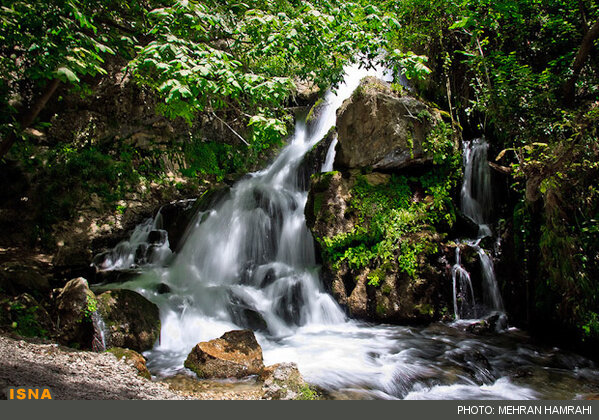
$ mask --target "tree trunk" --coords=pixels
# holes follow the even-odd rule
[[[60,79],[53,79],[49,84],[44,92],[33,105],[19,120],[21,130],[24,130],[32,124],[55,92],[60,84]],[[17,139],[16,133],[13,130],[5,139],[0,142],[0,159],[3,159]]]
[[[563,100],[566,105],[570,105],[574,102],[575,92],[575,85],[587,59],[592,50],[594,41],[599,38],[599,18],[589,29],[586,33],[582,41],[579,49],[572,66],[573,73],[571,77],[566,81],[562,87]]]

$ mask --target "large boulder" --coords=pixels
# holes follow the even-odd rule
[[[68,281],[59,294],[56,299],[57,317],[57,325],[59,332],[59,340],[64,344],[78,347],[89,348],[93,339],[94,333],[94,329],[92,321],[92,313],[97,309],[97,301],[95,295],[90,289],[87,280],[81,277]]]
[[[105,325],[105,347],[122,347],[141,352],[151,349],[160,336],[161,325],[158,307],[136,292],[124,289],[106,291],[98,296],[98,311]]]
[[[414,323],[429,322],[440,318],[449,310],[451,299],[451,284],[447,280],[450,267],[441,251],[444,236],[429,221],[440,216],[430,206],[420,204],[433,203],[432,197],[423,195],[420,184],[400,183],[387,174],[373,172],[367,174],[351,171],[345,175],[339,172],[332,172],[313,176],[305,210],[307,225],[315,238],[322,265],[322,278],[327,288],[339,304],[343,306],[351,317],[379,322],[402,323]],[[398,207],[394,200],[398,194],[405,194],[402,206]],[[390,243],[392,237],[393,245],[380,252],[382,242]]]
[[[262,350],[255,337],[253,332],[249,330],[235,330],[226,333],[218,339],[199,343],[195,346],[186,359],[184,366],[195,372],[199,378],[240,378],[260,374],[264,366],[263,363]]]
[[[372,77],[366,77],[354,93],[337,112],[337,127],[339,144],[335,164],[338,168],[354,168],[369,167],[382,170],[390,170],[431,163],[433,159],[432,154],[425,151],[425,143],[434,126],[441,121],[440,112],[413,97],[401,96],[394,92],[387,83]]]

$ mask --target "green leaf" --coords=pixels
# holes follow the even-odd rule
[[[66,81],[73,83],[76,83],[80,81],[78,77],[73,71],[66,67],[61,67],[57,69],[56,74],[61,80]]]

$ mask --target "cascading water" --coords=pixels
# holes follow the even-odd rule
[[[149,218],[134,229],[129,239],[121,242],[113,249],[107,252],[97,255],[91,264],[101,271],[125,270],[129,269],[163,264],[172,254],[169,244],[167,232],[162,229],[163,225],[161,212],[160,209],[154,218]]]
[[[328,149],[325,161],[322,166],[321,169],[322,172],[328,172],[333,170],[333,166],[336,153],[336,149],[335,149],[338,142],[337,135],[335,135]]]
[[[456,319],[465,318],[476,318],[476,305],[474,296],[474,292],[469,272],[461,265],[459,247],[456,247],[456,262],[452,269],[453,298],[454,310],[454,315]]]
[[[91,316],[94,333],[92,341],[92,349],[98,352],[102,352],[106,350],[106,343],[105,339],[106,335],[106,326],[103,320],[98,311],[94,311]]]
[[[488,310],[504,312],[503,303],[496,279],[492,259],[480,245],[480,240],[493,234],[488,224],[492,209],[491,174],[487,159],[488,143],[482,139],[477,139],[470,141],[464,141],[463,148],[464,176],[461,191],[461,209],[464,215],[469,218],[478,225],[478,237],[474,240],[466,240],[464,243],[476,251],[479,257],[482,275],[483,295],[483,304]],[[476,318],[477,312],[470,273],[461,265],[460,256],[460,248],[459,245],[456,249],[456,262],[452,269],[454,312],[456,319],[471,318]]]
[[[374,325],[347,319],[340,307],[323,289],[318,276],[312,238],[305,224],[304,209],[307,195],[298,176],[298,169],[305,153],[335,125],[336,110],[358,85],[362,77],[372,73],[353,66],[336,94],[327,93],[324,106],[315,124],[307,128],[303,121],[297,121],[295,134],[288,145],[268,168],[239,181],[215,207],[197,216],[182,248],[168,267],[147,267],[144,274],[119,286],[137,290],[159,306],[162,324],[161,338],[153,350],[146,352],[149,369],[158,376],[169,376],[184,370],[183,363],[188,353],[198,342],[213,339],[232,329],[249,328],[254,330],[263,350],[265,364],[296,362],[305,380],[328,390],[334,396],[340,394],[354,398],[397,398],[522,399],[565,395],[555,391],[556,381],[547,389],[537,386],[532,390],[527,382],[515,383],[510,377],[515,368],[525,367],[542,375],[549,371],[565,383],[576,374],[599,381],[599,376],[583,358],[569,358],[567,362],[581,368],[571,375],[558,364],[548,370],[544,365],[552,355],[525,344],[516,331],[481,340],[455,328],[442,324],[420,327]],[[323,171],[332,170],[335,148],[334,141],[328,151]],[[456,280],[468,294],[473,295],[471,287],[461,281]],[[158,293],[160,284],[167,284],[168,293]]]

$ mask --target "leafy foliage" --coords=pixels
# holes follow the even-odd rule
[[[350,201],[350,211],[356,222],[355,227],[351,232],[333,237],[316,238],[321,242],[328,259],[337,265],[346,260],[351,269],[360,269],[366,267],[379,267],[369,273],[369,285],[378,286],[387,271],[396,263],[401,270],[412,278],[417,278],[421,257],[434,254],[437,250],[436,243],[430,239],[437,227],[451,226],[455,220],[451,194],[457,180],[457,176],[448,176],[441,168],[421,177],[392,176],[389,182],[372,186],[363,175],[359,175],[352,190],[352,197]]]
[[[597,173],[598,152],[597,121],[599,74],[598,56],[594,52],[575,70],[575,59],[583,44],[583,39],[599,18],[599,7],[595,0],[575,1],[566,0],[534,1],[446,0],[442,1],[408,0],[394,2],[402,26],[395,36],[396,45],[426,54],[434,76],[431,84],[419,86],[434,100],[446,102],[453,110],[453,117],[470,131],[486,134],[500,153],[498,159],[513,168],[515,177],[514,188],[529,204],[519,204],[514,214],[519,236],[524,241],[518,245],[522,260],[534,265],[538,261],[539,276],[534,301],[539,318],[551,317],[587,339],[599,340],[596,319],[599,312],[597,243],[590,233],[594,229],[598,205],[594,186]],[[564,93],[565,81],[574,80],[574,102]],[[542,214],[530,215],[539,212],[533,202],[542,199]]]

